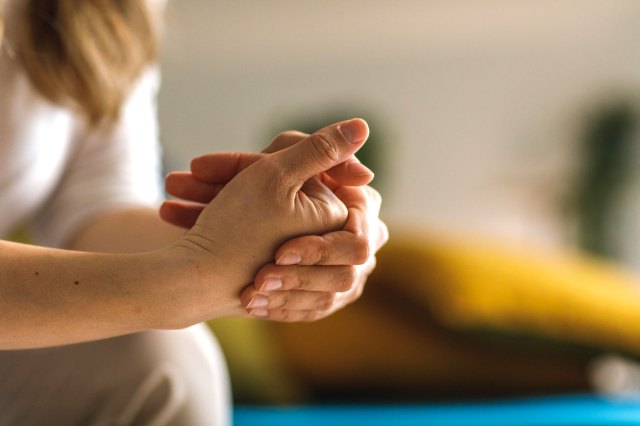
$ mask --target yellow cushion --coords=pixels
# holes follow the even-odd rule
[[[527,250],[503,244],[425,235],[421,237],[395,235],[380,257],[381,268],[376,271],[375,281],[402,283],[397,289],[421,303],[443,324],[454,329],[482,329],[547,338],[602,349],[619,351],[636,356],[640,355],[640,281],[621,268],[607,262],[573,252],[550,252]]]

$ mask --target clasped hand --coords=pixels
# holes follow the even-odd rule
[[[364,121],[357,119],[335,124],[310,135],[298,132],[285,132],[277,136],[262,153],[225,153],[204,155],[193,160],[190,172],[171,173],[167,177],[166,186],[169,193],[186,201],[166,200],[161,209],[161,216],[168,222],[189,229],[186,239],[210,254],[234,260],[227,267],[232,284],[227,290],[232,292],[244,310],[234,313],[282,321],[310,321],[322,318],[354,301],[361,295],[367,278],[375,266],[375,253],[389,239],[386,225],[378,218],[381,201],[380,194],[368,185],[373,177],[372,172],[360,163],[353,155],[368,138],[368,127]]]

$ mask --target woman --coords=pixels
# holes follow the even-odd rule
[[[28,220],[39,247],[0,241],[0,388],[0,424],[177,424],[228,424],[228,395],[223,360],[209,333],[198,322],[226,315],[250,315],[275,320],[309,320],[321,318],[357,298],[375,261],[373,254],[386,240],[386,227],[378,220],[379,196],[366,185],[373,175],[352,157],[367,138],[368,130],[362,119],[338,123],[310,136],[292,132],[281,134],[263,154],[207,155],[194,160],[191,173],[172,174],[166,183],[170,192],[201,205],[167,201],[160,212],[167,221],[191,229],[185,232],[158,219],[156,207],[162,198],[157,176],[159,167],[154,101],[159,79],[154,64],[156,49],[156,20],[161,5],[144,1],[8,0],[2,5],[5,27],[0,64],[0,233],[5,236],[16,224]]]

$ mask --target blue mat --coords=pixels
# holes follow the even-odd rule
[[[263,407],[237,407],[234,411],[234,426],[365,426],[422,426],[427,425],[450,426],[605,426],[640,425],[640,398],[605,398],[588,395],[580,395],[479,403],[454,403],[415,405],[348,405],[314,406],[285,408]]]

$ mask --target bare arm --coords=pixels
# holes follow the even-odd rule
[[[140,254],[167,246],[181,237],[185,232],[160,220],[156,209],[140,208],[119,211],[100,216],[85,226],[71,242],[68,250],[58,250],[4,242],[0,242],[0,257],[3,261],[0,270],[0,311],[4,320],[0,330],[0,348],[22,348],[54,345],[96,339],[139,331],[151,327],[154,321],[145,306],[139,304],[137,295],[150,285],[159,285],[168,278],[167,272],[175,274],[179,265],[172,265],[171,271],[165,271],[172,260],[160,261],[167,253]],[[117,253],[141,253],[135,256],[114,255]],[[114,253],[109,255],[89,252]]]
[[[153,286],[171,285],[169,280],[183,269],[168,252],[160,252],[130,255],[91,253],[52,249],[0,241],[0,257],[2,265],[0,269],[0,348],[9,349],[42,347],[97,339],[139,331],[154,326],[156,320],[149,308],[154,301],[142,296]]]
[[[176,241],[184,235],[185,231],[178,227],[167,224],[160,218],[156,209],[148,208],[137,208],[118,211],[100,216],[86,225],[70,242],[69,248],[73,250],[110,253],[136,253],[159,249]]]

